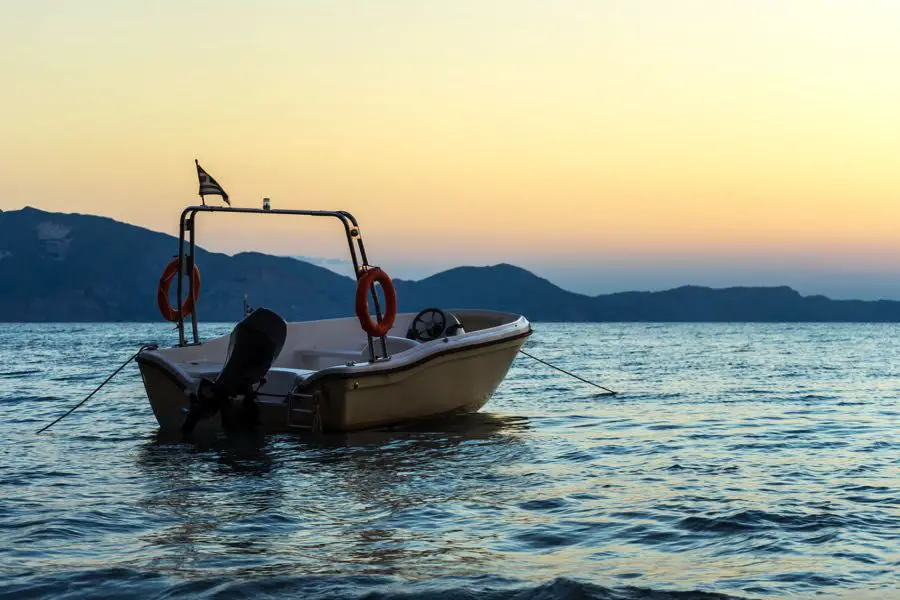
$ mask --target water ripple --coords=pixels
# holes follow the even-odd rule
[[[221,597],[574,599],[835,597],[886,598],[900,586],[900,457],[896,325],[706,325],[538,324],[530,348],[538,355],[624,392],[615,398],[600,398],[560,374],[517,359],[502,387],[481,414],[409,427],[312,438],[286,434],[233,436],[188,444],[159,436],[135,369],[126,371],[85,407],[39,437],[33,432],[75,404],[142,342],[172,342],[167,325],[51,325],[0,325],[0,513],[0,598]],[[204,335],[228,332],[227,325],[216,325]]]

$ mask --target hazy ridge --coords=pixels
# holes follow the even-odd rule
[[[163,267],[177,252],[176,237],[99,216],[47,212],[30,207],[0,213],[0,320],[16,322],[159,321],[155,290]],[[519,312],[537,321],[784,322],[900,322],[900,301],[832,300],[823,296],[803,296],[789,287],[735,287],[718,289],[688,285],[660,292],[628,292],[591,296],[570,292],[515,265],[501,264],[487,267],[457,267],[418,281],[395,280],[400,311],[416,311],[427,306],[466,308],[473,307]],[[292,258],[246,251],[232,256],[197,249],[202,279],[199,315],[202,320],[233,321],[240,317],[245,293],[253,306],[267,306],[291,320],[345,316],[353,314],[354,280],[325,268]]]

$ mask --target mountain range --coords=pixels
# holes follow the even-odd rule
[[[48,212],[30,207],[0,213],[0,322],[94,322],[117,321],[152,322],[161,320],[156,303],[156,289],[162,269],[177,253],[177,237],[99,216]],[[412,312],[431,306],[446,308],[484,308],[519,312],[534,321],[765,322],[900,322],[900,301],[832,300],[823,296],[803,296],[787,286],[714,288],[686,286],[659,292],[628,292],[591,296],[569,292],[526,270],[506,263],[487,267],[457,267],[418,281],[394,280],[400,312]],[[253,306],[267,306],[290,321],[353,315],[355,282],[349,277],[296,258],[249,252],[228,255],[197,248],[197,262],[202,278],[198,312],[201,320],[234,322],[241,317],[245,293]]]

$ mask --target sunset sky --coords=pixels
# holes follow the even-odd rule
[[[174,234],[181,207],[198,201],[195,157],[227,189],[235,205],[259,206],[264,195],[277,207],[346,209],[359,217],[374,260],[399,276],[425,274],[455,264],[517,263],[579,292],[654,289],[682,284],[785,284],[838,297],[899,297],[900,218],[900,4],[884,1],[512,1],[155,1],[0,1],[0,209],[35,208],[100,214]],[[212,250],[342,257],[344,247],[335,226],[262,218],[202,222],[201,243]]]

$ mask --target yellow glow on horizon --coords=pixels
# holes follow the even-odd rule
[[[0,135],[0,209],[31,205],[50,210],[99,213],[172,233],[181,207],[196,201],[195,158],[226,187],[236,204],[255,205],[266,195],[278,206],[348,209],[359,217],[370,243],[391,254],[442,252],[499,261],[525,255],[717,253],[773,256],[821,252],[823,260],[896,254],[900,191],[900,80],[894,74],[900,54],[900,6],[887,2],[577,2],[510,1],[435,3],[160,2],[149,4],[46,1],[8,4],[0,29],[0,73],[3,83]],[[317,234],[292,236],[292,225],[266,221],[245,232],[233,225],[209,225],[211,246],[311,254],[323,243]]]

